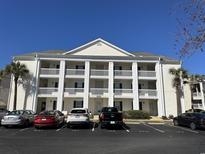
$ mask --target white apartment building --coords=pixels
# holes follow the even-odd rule
[[[27,66],[30,72],[30,79],[23,84],[19,84],[18,88],[17,105],[17,109],[30,109],[39,113],[42,110],[50,110],[55,109],[66,112],[75,107],[82,107],[87,108],[95,115],[103,106],[115,106],[120,110],[124,111],[129,110],[142,110],[147,112],[154,116],[162,116],[177,115],[176,89],[172,87],[172,82],[173,76],[169,72],[169,68],[180,68],[181,66],[180,62],[166,57],[143,52],[128,52],[102,39],[97,39],[93,41],[69,51],[65,51],[59,50],[43,52],[38,52],[14,57],[14,61],[19,61]],[[8,106],[9,111],[13,109],[14,90],[14,85],[12,81],[11,86]],[[182,112],[192,107],[188,106],[183,102],[181,105]]]

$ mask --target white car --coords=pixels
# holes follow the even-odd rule
[[[69,114],[68,113],[67,120],[67,127],[69,128],[73,126],[86,126],[90,127],[90,122],[88,109],[84,108],[74,108],[74,110],[73,108]]]

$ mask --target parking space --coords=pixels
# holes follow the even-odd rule
[[[134,134],[139,133],[148,134],[152,133],[153,134],[166,134],[179,135],[181,134],[186,135],[190,134],[201,135],[205,135],[205,130],[190,130],[192,129],[186,127],[182,127],[165,124],[154,124],[145,123],[141,123],[137,124],[131,124],[125,125],[116,129],[113,127],[106,129],[102,129],[98,126],[92,125],[94,127],[88,128],[90,129],[78,127],[72,128],[67,128],[66,125],[56,129],[54,128],[49,128],[37,129],[33,127],[25,128],[8,128],[0,127],[0,136],[4,136],[6,132],[7,135],[24,134],[28,133],[29,134],[39,134],[40,132],[40,135],[45,134],[50,134],[54,133],[56,134],[81,132],[82,133],[91,133],[95,134],[100,133],[100,134],[105,133],[119,133]]]
[[[13,151],[17,151],[16,153],[84,153],[86,150],[86,153],[136,153],[136,151],[140,153],[146,153],[152,151],[152,153],[196,153],[205,152],[205,146],[204,142],[205,136],[205,130],[199,130],[193,131],[188,128],[184,127],[176,127],[171,125],[163,124],[158,124],[140,123],[138,124],[128,124],[128,125],[118,129],[101,129],[100,126],[93,128],[88,129],[84,128],[75,128],[71,129],[64,126],[60,128],[56,129],[37,129],[33,127],[25,128],[8,128],[0,127],[0,152],[5,154]],[[11,147],[10,149],[7,147]]]

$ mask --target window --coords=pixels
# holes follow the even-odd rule
[[[83,108],[83,101],[74,101],[73,108]]]
[[[55,88],[58,88],[58,82],[55,82]]]
[[[114,70],[122,70],[122,66],[114,66]]]
[[[46,102],[42,102],[41,107],[41,111],[44,111],[46,108]]]
[[[115,100],[114,105],[118,110],[118,111],[122,111],[122,101],[116,101]]]
[[[56,109],[57,102],[55,101],[53,101],[53,110],[57,110]]]
[[[117,89],[122,89],[122,83],[114,83],[114,88]]]
[[[85,66],[83,65],[76,65],[76,69],[85,69]]]
[[[75,82],[75,88],[84,88],[84,82]]]

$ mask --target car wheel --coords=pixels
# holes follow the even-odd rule
[[[190,127],[193,131],[194,130],[196,129],[196,125],[193,121],[190,125]]]
[[[178,126],[179,125],[178,120],[174,120],[174,122],[173,120],[174,126]]]

